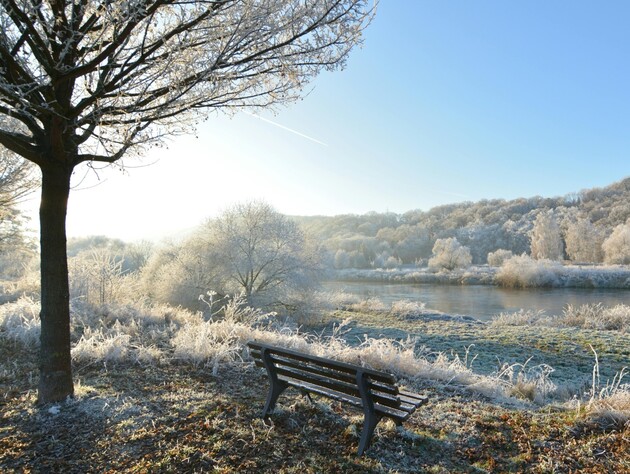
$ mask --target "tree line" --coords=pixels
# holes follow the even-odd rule
[[[370,213],[362,215],[295,217],[307,234],[320,242],[326,250],[328,266],[336,268],[385,268],[403,265],[425,265],[434,255],[434,247],[439,240],[454,239],[469,250],[472,264],[492,263],[494,254],[499,251],[507,251],[514,255],[528,254],[535,258],[571,261],[577,263],[629,263],[630,177],[603,188],[595,188],[555,198],[532,197],[509,200],[486,200],[438,206],[427,211],[415,210],[401,214],[389,213]]]

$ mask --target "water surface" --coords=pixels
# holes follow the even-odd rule
[[[331,281],[324,283],[324,290],[329,291],[340,290],[365,297],[376,297],[387,303],[403,299],[423,302],[427,308],[454,315],[469,315],[481,320],[487,320],[502,312],[513,312],[521,309],[542,310],[548,315],[559,315],[567,304],[576,305],[591,303],[602,303],[607,306],[613,306],[619,304],[630,304],[630,290],[608,289],[555,288],[547,289],[509,289],[486,285],[482,286],[472,285],[452,285],[346,282]]]

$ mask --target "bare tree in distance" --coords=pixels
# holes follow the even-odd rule
[[[210,255],[210,259],[219,270],[218,274],[222,276],[221,289],[228,293],[243,293],[248,302],[252,302],[252,298],[276,294],[278,289],[310,281],[309,273],[314,273],[316,264],[307,251],[304,235],[297,224],[278,212],[265,202],[254,201],[234,205],[216,218],[209,220],[203,227],[199,237],[206,242]],[[278,303],[267,299],[267,303]]]
[[[0,266],[5,271],[7,260],[17,264],[11,267],[18,267],[25,250],[32,251],[30,239],[26,239],[24,230],[26,219],[18,206],[24,199],[38,188],[39,182],[35,167],[32,163],[16,155],[0,145]]]
[[[57,401],[73,394],[70,352],[69,297],[65,223],[71,176],[76,166],[85,162],[113,163],[132,153],[138,154],[170,135],[189,132],[213,110],[233,110],[243,107],[267,108],[296,100],[309,80],[323,70],[342,68],[351,49],[361,42],[361,34],[373,15],[372,4],[366,0],[130,0],[123,2],[95,0],[0,0],[0,144],[39,166],[43,175],[40,214],[41,280],[41,336],[39,402]]]
[[[456,238],[446,238],[444,239],[437,239],[433,248],[433,256],[428,263],[430,268],[439,269],[453,270],[457,268],[467,268],[472,262],[472,258],[468,247],[462,246]]]
[[[24,198],[36,190],[39,186],[39,180],[32,163],[0,146],[0,213],[19,204]]]
[[[630,264],[630,218],[626,223],[616,226],[610,236],[604,241],[602,246],[605,256],[605,262],[611,264]]]
[[[539,213],[536,218],[530,235],[531,239],[531,256],[535,259],[548,259],[557,261],[562,260],[564,249],[560,228],[552,210],[548,210]]]

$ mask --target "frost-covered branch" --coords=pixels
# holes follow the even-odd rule
[[[278,105],[297,99],[302,87],[320,70],[343,66],[349,50],[360,41],[361,32],[371,18],[372,10],[366,0],[253,1],[241,0],[204,1],[133,0],[122,2],[52,2],[0,0],[0,26],[0,56],[5,64],[0,70],[0,112],[20,120],[35,134],[34,124],[45,134],[51,129],[53,116],[60,118],[67,149],[78,149],[82,157],[108,155],[110,162],[131,149],[159,139],[164,133],[149,130],[163,128],[174,133],[186,131],[209,110]],[[112,136],[127,137],[126,141],[115,146]],[[139,127],[146,133],[129,132]]]

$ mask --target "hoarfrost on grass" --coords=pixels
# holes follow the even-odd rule
[[[35,347],[39,345],[40,329],[40,318],[39,320],[40,307],[39,303],[27,296],[22,296],[17,301],[0,305],[0,328],[7,338],[18,341],[28,347]]]
[[[221,365],[248,360],[246,342],[253,339],[321,356],[363,365],[394,373],[411,384],[428,380],[447,386],[463,388],[499,400],[509,400],[509,396],[540,403],[558,396],[557,388],[551,379],[552,368],[544,364],[529,367],[527,363],[504,366],[493,375],[476,374],[472,368],[474,360],[468,347],[465,358],[439,353],[430,353],[414,339],[399,340],[365,337],[358,345],[347,342],[345,332],[350,319],[335,326],[331,333],[317,334],[302,332],[295,325],[282,325],[273,314],[250,308],[236,297],[208,321],[201,314],[163,305],[154,307],[121,305],[85,306],[78,304],[73,307],[73,341],[72,356],[75,361],[85,362],[154,364],[170,360],[209,367],[216,376]],[[548,317],[541,313],[529,311],[499,315],[492,324],[501,325],[547,324],[551,325],[572,324],[601,328],[622,327],[626,330],[630,308],[622,304],[608,309],[599,304],[583,308],[567,307],[562,317]],[[38,339],[39,305],[27,297],[0,307],[0,335],[32,347]],[[608,410],[619,420],[627,416],[628,384],[621,384],[621,377],[611,387],[600,391],[590,402],[591,411]],[[395,302],[390,306],[375,300],[349,303],[352,307],[384,310],[396,315],[422,313],[425,305],[406,302]],[[334,305],[346,298],[341,295]],[[614,403],[619,409],[610,407]]]
[[[494,317],[490,324],[496,326],[527,326],[534,325],[554,327],[573,327],[585,329],[604,330],[614,330],[622,332],[630,332],[630,306],[622,304],[608,307],[600,303],[595,304],[566,305],[561,315],[548,316],[542,311],[526,310],[522,309],[516,312],[503,312]]]

